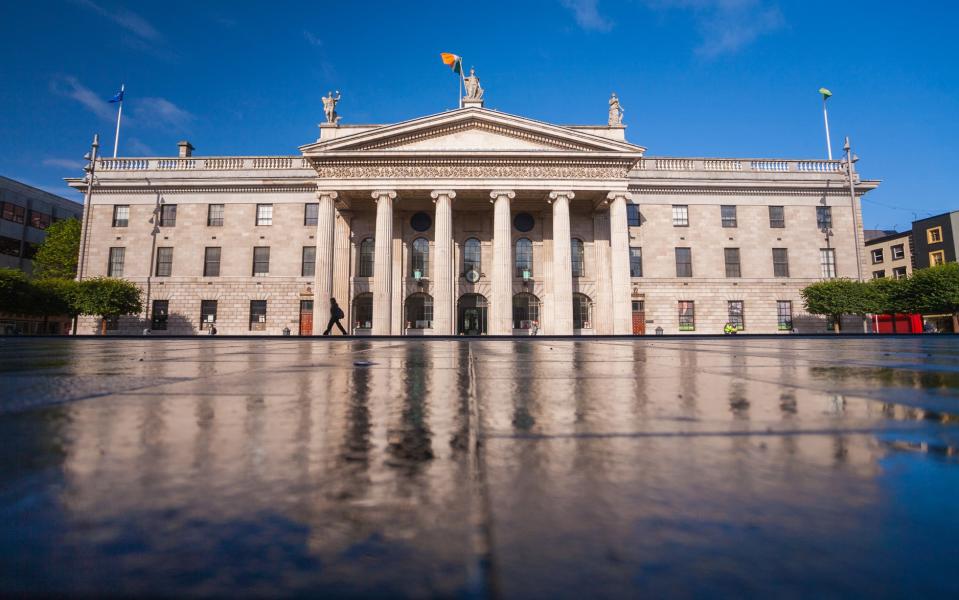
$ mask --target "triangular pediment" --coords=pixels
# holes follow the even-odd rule
[[[304,155],[313,156],[344,152],[349,153],[364,152],[394,154],[434,152],[443,153],[527,153],[531,152],[542,153],[558,152],[567,153],[642,153],[644,149],[626,142],[578,130],[574,128],[558,126],[482,108],[466,108],[442,113],[396,124],[366,129],[356,134],[342,136],[301,147]]]

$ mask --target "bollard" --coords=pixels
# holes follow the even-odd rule
[[[655,335],[662,336],[664,331],[662,327],[656,327],[655,331]]]
[[[291,330],[288,328],[290,327],[284,327],[283,331],[282,331],[284,336],[290,336],[291,334]]]

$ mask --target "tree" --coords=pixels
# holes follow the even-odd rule
[[[903,301],[909,311],[922,314],[937,314],[947,313],[952,315],[953,333],[959,333],[959,263],[947,263],[942,265],[914,271],[906,286],[906,291],[903,295]]]
[[[833,279],[815,283],[808,286],[801,291],[806,310],[810,313],[827,316],[832,319],[834,332],[839,333],[841,316],[845,314],[854,314],[864,316],[868,313],[877,312],[880,303],[878,294],[875,288],[864,283],[847,279]]]
[[[101,317],[101,335],[106,335],[106,318],[139,313],[142,309],[141,290],[131,282],[120,279],[101,277],[97,277],[78,282],[75,305],[78,314],[97,316]]]
[[[878,278],[870,280],[867,285],[874,291],[875,306],[873,312],[877,314],[892,314],[891,324],[893,333],[896,333],[896,313],[909,312],[906,299],[908,283],[906,279],[884,278]]]
[[[0,272],[0,312],[11,314],[31,314],[32,306],[32,293],[31,284],[23,272],[14,269],[2,268]]]
[[[37,277],[44,278],[72,279],[76,277],[81,233],[81,223],[79,219],[71,218],[58,221],[47,228],[45,240],[41,243],[34,258],[34,272]]]

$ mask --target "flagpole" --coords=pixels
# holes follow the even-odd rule
[[[463,101],[463,94],[464,76],[463,71],[462,58],[460,58],[459,65],[459,72],[460,76],[459,85],[458,104],[459,108],[463,107],[462,103]]]
[[[825,129],[827,144],[828,159],[832,160],[831,142],[830,137],[827,108],[826,104],[828,96],[827,97],[824,93],[823,98],[823,106]]]
[[[119,105],[115,136],[115,141],[113,154],[113,158],[117,158],[118,143],[122,112],[123,100],[123,95],[125,84],[121,84],[120,97]]]

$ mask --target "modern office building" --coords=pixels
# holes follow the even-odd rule
[[[877,186],[840,160],[648,157],[643,146],[627,141],[617,99],[612,98],[606,125],[556,125],[484,108],[478,80],[459,109],[387,125],[341,124],[332,96],[324,100],[327,118],[316,141],[302,146],[296,156],[195,156],[191,144],[182,141],[177,157],[99,159],[81,250],[83,277],[104,275],[127,278],[144,288],[146,313],[107,324],[112,332],[201,333],[214,321],[220,334],[319,334],[326,328],[331,297],[339,300],[349,333],[389,335],[465,335],[720,333],[728,321],[749,333],[825,331],[825,321],[802,314],[801,288],[827,277],[865,277],[860,196]],[[98,323],[87,318],[80,332],[95,332]],[[87,184],[80,177],[69,183],[82,192]]]
[[[32,258],[37,248],[46,236],[45,229],[55,221],[67,218],[81,218],[83,209],[81,204],[0,175],[0,267],[15,268],[30,273],[32,269]]]
[[[959,255],[959,211],[954,211],[912,222],[912,235],[914,247],[914,261],[913,266],[918,269],[925,268],[949,262],[956,262]]]
[[[865,258],[868,270],[868,278],[882,278],[887,277],[900,279],[911,275],[913,270],[913,238],[911,230],[904,232],[890,232],[880,236],[869,239],[865,242]]]

